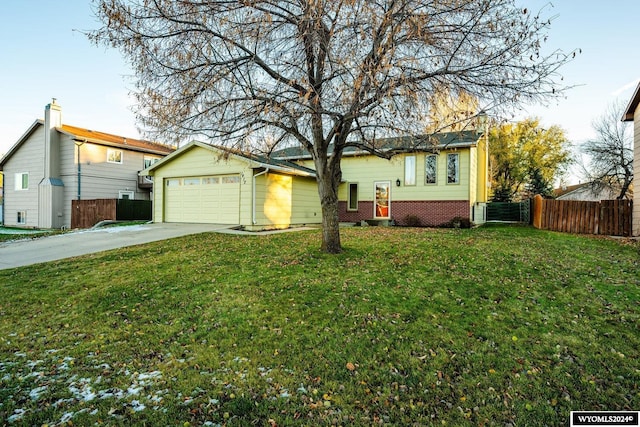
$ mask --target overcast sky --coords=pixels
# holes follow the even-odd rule
[[[79,30],[95,29],[98,25],[88,0],[14,0],[0,2],[0,50],[2,61],[0,76],[2,98],[0,104],[0,153],[6,152],[37,118],[42,118],[45,105],[55,97],[62,108],[64,123],[135,138],[139,137],[131,107],[133,100],[127,93],[132,86],[127,76],[132,74],[117,51],[93,46]],[[533,12],[545,7],[545,16],[554,16],[547,48],[558,48],[568,52],[579,48],[583,52],[562,69],[565,83],[576,87],[567,93],[567,98],[547,106],[535,106],[514,113],[516,118],[539,116],[544,126],[559,125],[565,130],[570,140],[576,144],[594,136],[590,125],[616,98],[628,102],[640,78],[640,56],[637,45],[637,26],[640,21],[640,0],[611,0],[606,2],[595,0],[556,0],[552,2],[540,0],[517,0]]]

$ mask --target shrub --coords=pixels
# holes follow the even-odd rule
[[[418,216],[409,214],[404,217],[404,221],[403,221],[405,226],[414,227],[420,227],[422,224],[420,219]]]
[[[461,217],[457,216],[459,217],[455,217],[448,222],[441,225],[441,227],[450,228],[471,228],[471,222],[469,218],[465,217]]]

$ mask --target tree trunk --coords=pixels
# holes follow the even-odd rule
[[[627,192],[630,186],[633,181],[633,175],[629,176],[630,175],[626,175],[624,181],[623,179],[623,184],[620,192],[617,198],[619,200],[624,199]]]
[[[338,199],[337,190],[337,183],[333,182],[332,174],[320,174],[318,177],[318,190],[320,198],[322,210],[322,244],[321,248],[325,253],[336,254],[342,252],[339,227]]]
[[[342,252],[339,225],[338,194],[338,189],[341,179],[340,154],[335,152],[328,156],[326,144],[322,147],[313,147],[321,153],[314,152],[314,162],[316,169],[318,190],[322,211],[322,251],[332,254],[337,254]]]

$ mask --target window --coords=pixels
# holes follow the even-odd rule
[[[433,154],[434,155],[427,155],[425,159],[425,184],[437,184],[437,159],[438,159],[437,155]]]
[[[119,193],[119,199],[122,199],[133,200],[135,195],[134,191],[126,190],[120,190]]]
[[[416,185],[416,156],[411,155],[405,157],[405,186],[412,186]]]
[[[356,183],[349,183],[348,186],[348,205],[347,210],[350,211],[357,211],[358,209],[358,184]]]
[[[18,211],[17,214],[17,224],[26,224],[26,211]]]
[[[193,186],[200,185],[200,178],[185,178],[183,181],[183,185],[186,186]]]
[[[225,184],[235,184],[240,183],[240,177],[238,176],[226,176],[222,178],[222,183]]]
[[[107,162],[110,163],[122,164],[123,162],[123,154],[122,150],[108,149],[107,150]]]
[[[180,186],[181,184],[181,180],[176,178],[177,179],[167,179],[166,182],[166,186],[169,187],[173,187]]]
[[[447,184],[459,184],[459,154],[447,154]]]
[[[145,155],[143,158],[143,169],[146,169],[154,164],[160,160],[159,158],[150,157]]]
[[[218,184],[219,180],[217,177],[206,177],[202,178],[202,184],[205,185],[213,185]]]
[[[27,190],[29,185],[29,174],[27,173],[19,173],[15,174],[15,189],[16,191]]]

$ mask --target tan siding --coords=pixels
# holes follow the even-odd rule
[[[107,163],[107,147],[90,143],[85,143],[80,146],[81,185],[80,196],[82,200],[118,198],[120,190],[134,191],[134,199],[149,200],[149,192],[138,188],[137,184],[138,180],[137,174],[144,166],[143,153],[123,150],[123,164]],[[78,170],[76,144],[69,135],[61,135],[60,148],[60,177],[64,184],[64,197],[63,208],[65,226],[70,227],[71,221],[71,201],[78,199]]]
[[[634,115],[634,202],[632,219],[633,217],[633,230],[632,234],[636,236],[640,236],[640,108],[636,108]]]
[[[64,183],[63,194],[63,214],[65,226],[71,227],[72,204],[72,200],[77,199],[77,167],[75,145],[74,141],[67,135],[60,135],[60,177]]]
[[[478,169],[478,151],[476,147],[470,148],[469,175],[469,197],[468,199],[472,205],[477,201],[477,189],[478,181],[477,177]]]
[[[250,218],[247,222],[243,222],[243,224],[247,224],[251,227],[260,228],[264,227],[269,224],[269,222],[266,216],[263,208],[267,197],[267,189],[268,179],[265,173],[255,177],[255,218]],[[251,215],[253,215],[253,206],[251,203],[247,209],[251,211]],[[255,222],[252,221],[255,219]]]
[[[256,204],[256,209],[264,219],[264,223],[262,225],[283,228],[290,226],[292,219],[292,191],[293,177],[288,175],[284,175],[272,173],[268,173],[261,179],[265,182],[261,196],[262,202]]]
[[[292,191],[293,201],[292,224],[318,224],[322,222],[322,217],[321,208],[317,185],[315,178],[294,177]]]
[[[4,167],[4,172],[5,226],[17,226],[17,211],[27,211],[27,223],[19,226],[38,227],[38,185],[44,176],[44,129],[40,125],[33,133],[8,160]],[[29,190],[15,191],[15,174],[29,172]]]
[[[123,150],[122,164],[112,163],[107,162],[107,155],[108,147],[89,143],[85,143],[80,148],[81,178],[81,199],[117,198],[120,190],[130,190],[136,192],[135,198],[148,198],[145,193],[137,188],[137,173],[143,169],[143,153]],[[77,165],[74,158],[74,163],[77,176]]]
[[[271,228],[284,228],[295,225],[312,224],[321,224],[321,210],[316,181],[314,178],[309,178],[269,173],[256,177],[256,224],[251,226],[256,229]]]

